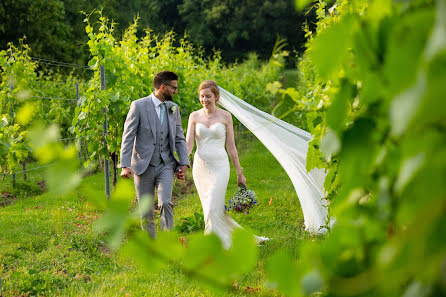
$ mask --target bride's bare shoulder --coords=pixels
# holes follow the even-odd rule
[[[189,117],[190,119],[194,119],[197,118],[198,114],[201,109],[199,110],[197,110],[190,113]]]
[[[231,118],[232,117],[230,112],[229,112],[225,110],[220,108],[221,109],[219,109],[222,115],[225,119]]]
[[[221,109],[220,110],[220,115],[221,122],[223,122],[226,126],[231,125],[232,125],[232,117],[231,113],[225,110]]]

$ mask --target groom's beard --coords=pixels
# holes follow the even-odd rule
[[[166,92],[164,95],[165,100],[169,101],[173,101],[173,98],[171,94]]]

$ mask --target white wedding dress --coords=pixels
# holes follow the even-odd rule
[[[222,123],[218,122],[209,127],[197,122],[195,126],[195,137],[197,145],[197,149],[194,156],[193,171],[193,179],[200,198],[203,210],[205,223],[205,234],[214,233],[220,238],[225,249],[229,249],[232,241],[232,233],[235,228],[242,228],[239,224],[232,219],[225,209],[225,197],[230,174],[230,168],[228,156],[225,149],[226,137],[226,126]],[[267,240],[269,238],[255,236],[255,239],[258,244]]]
[[[328,216],[327,202],[325,198],[326,193],[324,187],[325,178],[327,173],[324,168],[314,168],[307,172],[306,164],[309,142],[313,139],[312,135],[308,132],[296,127],[258,109],[222,88],[219,86],[220,96],[219,103],[234,116],[259,139],[279,162],[290,178],[293,184],[300,202],[304,218],[305,229],[313,234],[324,233],[328,232],[326,226],[332,227],[336,219]]]

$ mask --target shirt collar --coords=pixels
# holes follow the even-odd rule
[[[155,106],[156,107],[157,107],[162,103],[154,94],[153,92],[152,100]]]

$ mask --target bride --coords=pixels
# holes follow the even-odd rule
[[[231,113],[217,107],[220,96],[219,89],[215,81],[206,80],[201,83],[198,90],[200,102],[204,108],[191,113],[189,118],[186,139],[188,155],[193,150],[195,139],[197,143],[197,149],[194,156],[193,171],[193,179],[199,195],[203,209],[205,224],[205,234],[214,233],[220,238],[225,249],[229,249],[231,245],[232,231],[236,228],[243,228],[236,222],[235,222],[225,210],[225,196],[230,174],[230,167],[228,157],[225,149],[225,145],[232,160],[237,173],[237,184],[246,186],[246,179],[242,172],[234,139],[234,133]],[[255,241],[259,244],[270,239],[264,237],[255,236]]]

